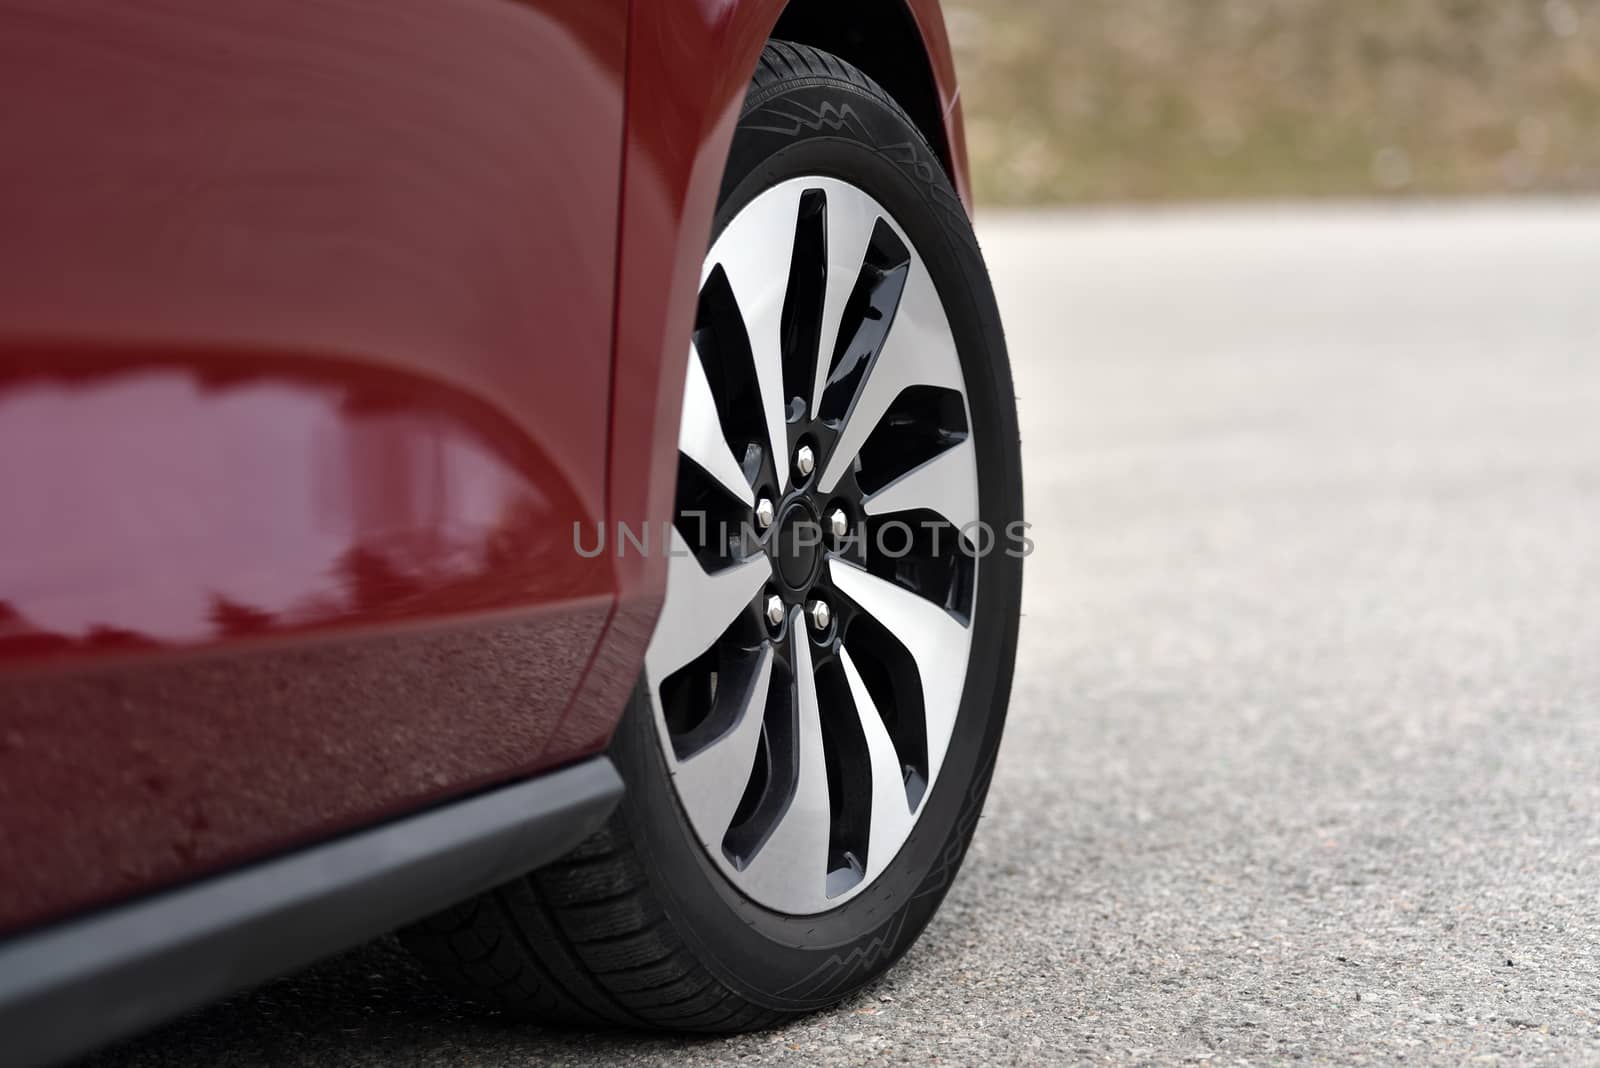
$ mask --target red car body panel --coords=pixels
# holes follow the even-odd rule
[[[684,0],[628,4],[627,0],[392,0],[379,11],[359,0],[170,0],[158,6],[95,0],[0,0],[0,235],[0,832],[0,934],[287,849],[578,758],[604,747],[636,677],[665,586],[661,553],[579,555],[573,532],[659,527],[670,514],[678,407],[701,260],[739,101],[785,0]],[[957,187],[967,195],[953,73],[936,0],[912,0],[942,100]]]
[[[572,552],[573,523],[598,524],[604,512],[626,23],[626,0],[392,0],[380,10],[361,2],[6,0],[0,3],[0,235],[0,654],[9,675],[0,690],[0,929],[14,928],[319,838],[570,758],[548,744],[608,617],[615,591],[609,566]]]

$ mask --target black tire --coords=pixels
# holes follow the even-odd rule
[[[669,780],[647,693],[637,689],[610,750],[628,791],[608,826],[561,861],[412,927],[402,934],[407,946],[454,984],[507,1013],[551,1022],[729,1032],[767,1027],[791,1015],[834,1005],[887,970],[909,947],[938,908],[964,856],[987,791],[1009,697],[1021,595],[1021,559],[998,550],[984,561],[968,677],[946,763],[910,837],[887,870],[867,889],[831,911],[805,916],[780,915],[746,898],[717,870],[689,827]],[[819,50],[773,41],[761,57],[734,140],[716,222],[717,232],[755,195],[790,177],[838,176],[868,191],[898,219],[925,259],[948,314],[966,378],[982,493],[981,518],[997,532],[1022,519],[1021,467],[1012,383],[996,304],[969,221],[937,158],[901,109],[862,73]]]

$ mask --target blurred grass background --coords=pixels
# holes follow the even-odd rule
[[[947,15],[956,52],[978,200],[993,204],[1160,201],[1201,199],[1547,193],[1600,190],[1600,0],[946,0]]]

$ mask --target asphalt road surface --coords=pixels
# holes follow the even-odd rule
[[[769,1034],[701,1041],[524,1030],[463,1014],[435,994],[392,944],[380,942],[200,1014],[105,1056],[102,1065],[405,1065],[885,1063],[1600,1063],[1600,205],[1255,209],[1210,214],[990,216],[981,228],[1013,342],[1035,540],[1011,725],[977,843],[938,920],[887,979],[835,1011]]]

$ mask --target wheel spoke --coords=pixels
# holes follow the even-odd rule
[[[801,190],[795,186],[757,199],[720,236],[706,259],[702,285],[717,265],[723,268],[746,328],[773,462],[785,485],[787,443],[782,355],[782,314],[789,283],[787,269],[774,269],[775,265],[788,265],[792,259]]]
[[[833,355],[838,344],[840,328],[846,305],[856,284],[879,215],[870,201],[858,196],[829,191],[827,202],[827,281],[819,334],[819,349],[809,407],[813,419],[818,417]]]
[[[738,613],[749,606],[772,573],[766,557],[759,555],[709,575],[702,567],[679,532],[672,529],[666,595],[660,619],[646,654],[646,665],[652,684],[657,686],[672,673],[705,651],[725,632]]]
[[[920,681],[928,747],[929,783],[934,780],[948,745],[960,704],[970,645],[970,634],[966,627],[941,607],[900,586],[835,558],[828,564],[835,587],[892,634],[906,647],[915,661]]]
[[[899,850],[915,820],[909,806],[901,764],[884,722],[848,652],[843,651],[840,659],[868,748],[872,778],[872,808],[870,818],[865,881],[875,878]]]
[[[822,490],[832,491],[896,397],[908,386],[929,385],[963,391],[959,360],[947,318],[933,282],[919,258],[913,257],[909,275],[892,327],[876,359],[869,365],[821,478]]]
[[[830,804],[819,707],[810,646],[802,613],[797,607],[791,615],[790,626],[796,697],[796,782],[788,806],[774,829],[744,871],[746,883],[754,892],[793,896],[797,891],[804,897],[823,898],[826,885],[830,828]]]
[[[754,505],[753,492],[724,435],[716,404],[698,350],[691,344],[687,370],[679,444],[680,451],[746,505]]]
[[[674,774],[680,797],[707,848],[717,851],[751,777],[757,747],[760,740],[773,670],[773,653],[769,647],[764,649],[735,723],[719,738],[676,767]]]
[[[960,531],[978,520],[978,493],[974,448],[969,438],[933,457],[864,499],[862,507],[868,515],[878,515],[923,509],[931,510],[946,519]]]

